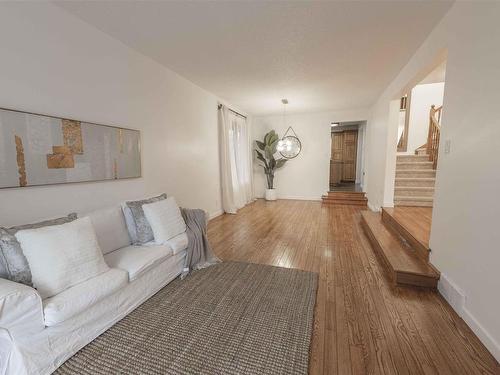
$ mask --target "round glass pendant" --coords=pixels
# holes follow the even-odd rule
[[[299,155],[301,151],[301,143],[298,137],[290,135],[286,135],[278,142],[278,151],[284,158],[288,159],[292,159]]]

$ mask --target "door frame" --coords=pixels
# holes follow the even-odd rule
[[[340,171],[341,177],[338,181],[341,182],[349,182],[356,183],[357,177],[357,173],[359,166],[358,160],[358,156],[360,151],[358,145],[359,147],[359,134],[361,129],[360,126],[362,124],[357,124],[355,125],[347,125],[337,130],[333,129],[330,129],[330,166],[329,175],[329,191],[333,183],[331,182],[337,181],[331,177],[333,177],[334,169],[333,162],[334,164],[333,151],[333,134],[338,133],[345,134],[345,132],[356,132],[356,136],[355,147],[356,150],[354,160],[354,179],[347,181],[343,179],[343,164]],[[342,148],[342,153],[344,153],[344,144]],[[344,140],[341,141],[344,142]]]

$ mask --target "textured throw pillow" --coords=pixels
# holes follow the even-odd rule
[[[167,199],[166,193],[162,195],[144,200],[124,202],[123,210],[130,237],[134,245],[140,245],[152,241],[154,238],[152,230],[144,214],[142,205],[151,203]]]
[[[22,283],[29,286],[32,286],[32,277],[28,263],[24,255],[20,245],[15,236],[18,231],[26,229],[31,229],[63,224],[74,220],[78,217],[76,213],[72,213],[67,216],[50,220],[8,228],[0,228],[0,277],[16,282]]]
[[[28,261],[32,275],[33,285],[38,291],[42,298],[47,298],[55,295],[75,285],[101,274],[109,269],[103,258],[90,218],[86,217],[65,224],[34,229],[22,230],[16,233],[16,237],[19,242]]]
[[[152,229],[154,236],[155,243],[163,244],[174,237],[186,231],[186,225],[179,208],[174,197],[170,197],[165,200],[143,205],[143,211]]]

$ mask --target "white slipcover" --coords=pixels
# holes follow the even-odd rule
[[[173,252],[173,254],[176,254],[188,248],[188,238],[186,232],[184,232],[174,237],[167,241],[167,244],[172,248]]]
[[[152,245],[150,246],[129,246],[119,249],[104,256],[106,262],[110,267],[124,270],[128,272],[129,280],[132,281],[136,279],[153,267],[173,255],[172,249],[167,245]]]
[[[54,326],[42,328],[32,334],[12,335],[3,335],[2,339],[11,340],[11,348],[7,350],[10,354],[5,374],[28,375],[47,375],[51,373],[66,360],[87,344],[124,317],[175,278],[182,272],[186,252],[184,251],[176,255],[169,257],[134,281],[99,302],[88,308],[84,314],[79,314],[61,323]],[[17,319],[30,326],[33,315],[20,315]],[[37,318],[43,327],[42,314],[39,310]],[[4,328],[3,322],[0,316],[0,326]],[[3,303],[0,296],[0,305]]]
[[[0,278],[0,327],[7,329],[12,336],[29,336],[38,333],[44,329],[42,302],[41,298],[35,289],[25,285]]]
[[[112,268],[105,273],[74,286],[60,293],[53,297],[43,300],[44,312],[44,321],[46,326],[52,326],[60,323],[76,315],[86,311],[90,307],[128,284],[128,274],[126,271]]]
[[[39,293],[34,289],[24,285],[6,280],[0,278],[0,375],[10,374],[23,375],[32,374],[43,375],[51,373],[66,360],[157,292],[181,273],[185,262],[187,243],[187,236],[184,234],[171,239],[170,244],[162,245],[150,244],[143,246],[130,246],[130,241],[120,207],[98,211],[88,214],[96,232],[97,241],[102,248],[106,262],[112,269],[42,301]]]

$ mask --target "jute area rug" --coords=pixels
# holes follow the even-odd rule
[[[245,263],[226,262],[194,272],[184,280],[176,279],[139,307],[73,356],[58,369],[55,374],[243,374],[268,375],[291,374],[308,374],[309,351],[317,286],[317,274],[299,270]]]

